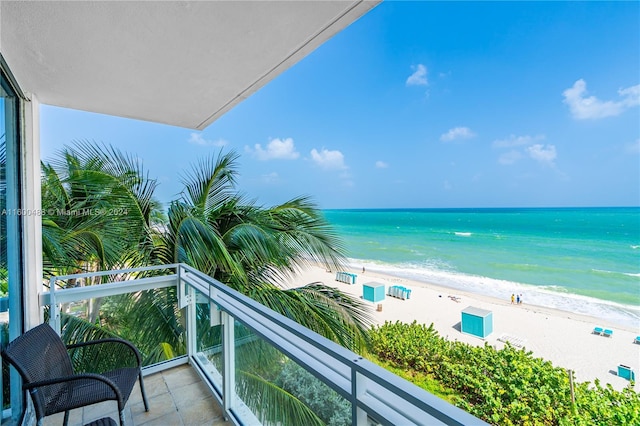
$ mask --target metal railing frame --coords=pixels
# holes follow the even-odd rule
[[[59,334],[60,330],[59,304],[171,286],[178,287],[179,306],[186,308],[187,328],[187,356],[144,368],[145,375],[188,362],[192,364],[205,381],[229,418],[236,424],[246,424],[258,421],[235,393],[235,357],[234,322],[242,324],[337,392],[352,404],[352,425],[367,425],[369,416],[384,425],[438,425],[487,425],[483,421],[416,386],[320,335],[281,315],[186,264],[171,264],[142,268],[137,268],[51,277],[50,291],[40,295],[40,305],[50,305],[50,324]],[[197,355],[195,339],[195,290],[209,299],[212,315],[219,309],[219,322],[222,326],[222,383],[217,383],[209,374]],[[163,270],[174,270],[173,274],[141,278],[97,285],[56,290],[56,283],[65,280]]]

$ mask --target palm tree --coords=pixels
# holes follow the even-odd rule
[[[261,207],[239,195],[235,188],[237,154],[219,152],[216,159],[201,160],[184,177],[185,190],[180,199],[172,202],[168,211],[169,224],[162,248],[157,253],[166,263],[183,262],[191,265],[270,308],[346,347],[358,351],[366,345],[370,319],[367,306],[357,299],[320,282],[289,290],[278,285],[306,266],[318,263],[336,271],[344,266],[345,258],[341,241],[308,197],[300,197],[270,208]]]
[[[42,205],[44,214],[42,219],[43,247],[43,264],[45,276],[146,265],[153,246],[151,223],[150,219],[159,205],[152,197],[157,183],[149,178],[136,158],[125,155],[111,147],[86,141],[78,141],[73,146],[64,148],[52,162],[42,164]],[[89,323],[95,323],[100,311],[101,299],[90,300],[86,310],[86,317]],[[72,285],[84,284],[71,282]]]
[[[180,199],[172,202],[168,211],[168,226],[161,246],[156,253],[164,263],[183,262],[191,265],[270,308],[346,347],[358,351],[367,344],[370,319],[367,307],[359,300],[321,283],[312,283],[296,288],[283,288],[279,284],[308,265],[319,264],[336,271],[345,265],[345,257],[340,240],[314,204],[306,197],[300,197],[270,208],[262,207],[238,194],[235,186],[237,154],[219,152],[217,157],[201,160],[184,177],[185,189]],[[306,404],[276,384],[281,370],[290,361],[256,336],[249,332],[250,337],[235,350],[243,352],[236,365],[237,392],[243,400],[263,422],[285,424],[323,424]],[[205,318],[209,312],[203,311],[201,315]]]
[[[184,176],[185,189],[181,197],[170,204],[167,225],[154,228],[153,218],[158,215],[153,196],[156,181],[150,180],[137,160],[107,146],[81,142],[62,151],[58,160],[51,164],[43,164],[43,209],[48,213],[43,219],[43,249],[47,271],[62,273],[148,264],[187,263],[295,321],[357,352],[366,345],[370,321],[367,307],[360,301],[319,282],[288,290],[278,285],[305,266],[317,263],[336,270],[343,266],[345,259],[340,240],[308,197],[300,197],[270,208],[261,207],[239,195],[235,187],[237,153],[219,153],[217,157],[201,161]],[[186,353],[184,319],[176,304],[175,289],[171,288],[112,298],[101,305],[100,324],[93,315],[84,320],[68,316],[64,321],[65,335],[74,340],[88,334],[105,335],[115,332],[138,345],[148,364]],[[266,421],[288,423],[321,424],[319,420],[305,404],[273,383],[285,359],[272,353],[272,362],[264,364],[265,356],[271,353],[260,340],[252,337],[242,350],[246,354],[263,354],[256,358],[246,355],[238,365],[238,391],[248,403],[255,402],[254,410]],[[219,340],[219,328],[208,329],[208,310],[200,308],[198,317],[204,328],[198,335],[202,347]],[[94,210],[127,211],[126,220],[108,215],[76,215],[63,212]],[[259,365],[276,365],[276,371],[256,370]],[[261,395],[262,404],[249,396]]]
[[[152,247],[151,218],[160,205],[152,198],[157,185],[155,180],[150,179],[137,159],[126,155],[111,147],[86,141],[78,141],[73,146],[64,148],[53,162],[42,164],[43,249],[43,262],[46,275],[91,270],[106,270],[121,266],[138,266],[147,263]]]

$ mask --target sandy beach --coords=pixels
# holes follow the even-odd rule
[[[640,344],[635,344],[633,339],[640,334],[640,330],[622,327],[600,319],[526,304],[511,304],[510,300],[503,300],[458,291],[436,285],[413,281],[368,271],[363,274],[361,269],[346,270],[357,275],[356,284],[351,285],[335,281],[335,274],[318,267],[311,267],[301,272],[285,285],[295,287],[318,281],[358,297],[362,297],[363,285],[372,282],[384,284],[386,294],[390,286],[400,285],[411,289],[410,299],[403,300],[387,296],[383,302],[381,311],[376,311],[376,305],[371,304],[371,314],[376,324],[382,324],[386,321],[399,321],[410,323],[415,320],[428,325],[432,323],[442,337],[481,346],[486,342],[499,349],[506,344],[498,339],[508,337],[512,342],[520,343],[535,356],[551,361],[556,366],[574,370],[576,382],[600,380],[602,384],[609,383],[618,391],[630,383],[617,375],[617,367],[621,364],[631,367],[638,378],[640,373]],[[493,332],[484,339],[460,332],[461,311],[470,306],[493,311]],[[613,330],[611,338],[591,333],[596,326]],[[640,390],[636,381],[635,390]]]

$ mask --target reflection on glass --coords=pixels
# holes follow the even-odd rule
[[[78,302],[62,304],[60,312],[61,316],[61,331],[63,339],[67,344],[83,341],[115,336],[131,341],[140,351],[145,366],[175,358],[186,354],[185,319],[178,307],[175,287],[170,287],[143,291],[121,295],[89,299]]]
[[[7,214],[7,207],[13,207],[8,205],[7,195],[7,143],[16,144],[15,136],[17,129],[17,123],[15,118],[17,99],[11,94],[4,78],[0,73],[0,343],[3,348],[9,343],[9,282],[8,235],[8,220],[13,220]],[[2,368],[2,409],[10,407],[9,376],[8,366],[3,361]],[[13,249],[17,252],[17,246]],[[13,270],[16,265],[12,265]]]
[[[220,324],[220,313],[215,307],[212,309],[208,297],[197,291],[196,292],[196,356],[211,378],[216,386],[221,389],[222,383],[222,327]],[[212,316],[214,317],[212,322]]]
[[[236,322],[235,337],[236,394],[263,423],[286,425],[324,425],[339,426],[351,424],[351,407],[350,403],[302,367],[238,322]]]

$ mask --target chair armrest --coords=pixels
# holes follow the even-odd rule
[[[84,342],[77,343],[75,344],[67,345],[67,350],[71,350],[77,348],[95,345],[110,343],[114,343],[124,345],[128,347],[135,356],[137,361],[137,367],[141,368],[142,361],[140,353],[138,349],[131,343],[123,339],[115,338],[104,338],[106,339],[101,339]]]
[[[113,391],[117,400],[118,400],[121,405],[123,402],[123,396],[121,391],[117,385],[110,379],[99,374],[89,373],[85,373],[81,374],[76,374],[72,376],[59,377],[51,379],[23,384],[23,390],[28,390],[31,392],[35,392],[38,388],[58,384],[81,380],[94,380],[102,382],[109,386]]]

